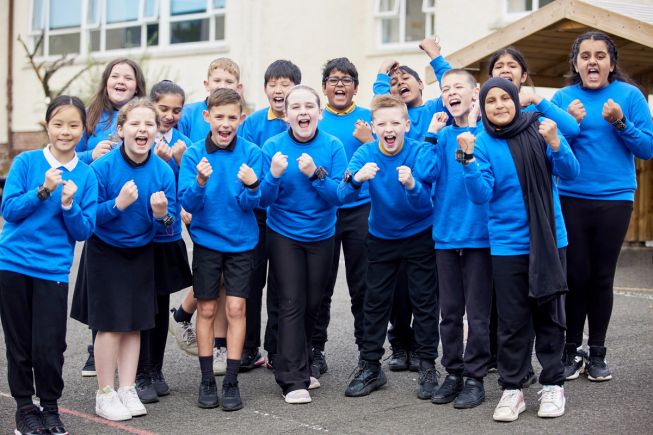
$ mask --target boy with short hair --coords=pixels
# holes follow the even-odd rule
[[[404,263],[407,271],[408,291],[414,310],[415,352],[419,360],[419,374],[418,397],[430,397],[437,383],[434,361],[437,356],[437,306],[435,260],[431,237],[432,204],[430,184],[417,181],[412,175],[421,143],[404,136],[411,128],[405,103],[395,95],[380,95],[372,100],[372,126],[378,140],[361,146],[354,154],[348,167],[348,172],[339,189],[339,195],[344,202],[356,199],[364,182],[369,186],[371,205],[367,242],[368,250],[368,262],[364,308],[364,325],[358,370],[346,390],[344,395],[355,397],[367,395],[384,385],[387,381],[380,364],[395,286],[400,265]]]
[[[242,85],[240,82],[240,69],[236,62],[226,57],[222,57],[214,60],[210,63],[208,70],[207,78],[203,83],[205,90],[209,94],[216,89],[223,88],[231,89],[236,91],[240,94],[242,91]],[[188,137],[193,143],[206,138],[210,131],[210,125],[204,120],[203,113],[207,108],[207,99],[193,103],[188,104],[183,107],[182,116],[177,127],[180,132]]]
[[[269,65],[264,74],[264,89],[270,105],[251,114],[247,117],[239,130],[239,136],[261,147],[269,138],[287,130],[288,126],[285,120],[285,96],[292,87],[301,83],[301,70],[289,60],[276,60]],[[247,330],[241,366],[241,370],[248,370],[262,365],[266,362],[262,357],[259,350],[262,301],[262,293],[266,283],[268,255],[266,249],[266,209],[256,208],[255,213],[259,231],[259,242],[254,252],[252,277],[247,307]],[[264,347],[268,354],[267,368],[272,368],[272,362],[271,355],[276,354],[278,310],[277,291],[271,274],[267,278],[267,302],[268,319],[265,334]]]
[[[213,324],[217,311],[221,276],[224,280],[226,290],[227,336],[227,366],[222,388],[223,410],[232,411],[242,408],[237,379],[245,334],[245,308],[250,286],[252,253],[258,242],[257,225],[253,210],[258,205],[260,196],[258,175],[261,171],[261,151],[257,146],[237,136],[238,128],[244,118],[242,100],[236,91],[229,89],[217,89],[209,96],[204,116],[211,129],[204,142],[195,143],[183,156],[179,179],[179,198],[184,208],[194,215],[189,230],[194,244],[193,267],[193,289],[198,302],[197,332],[198,352],[202,378],[199,388],[198,407],[211,408],[219,406],[216,383],[213,372]]]

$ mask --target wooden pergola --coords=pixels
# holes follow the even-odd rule
[[[566,84],[564,75],[569,71],[569,53],[573,42],[577,36],[587,31],[595,29],[610,35],[618,46],[620,67],[645,89],[648,95],[653,94],[653,23],[638,19],[637,14],[644,11],[648,21],[653,19],[653,6],[636,5],[624,6],[625,13],[630,15],[623,15],[612,10],[576,0],[558,0],[493,33],[445,57],[454,68],[467,68],[482,84],[487,78],[488,61],[494,52],[506,46],[514,46],[522,52],[527,60],[530,76],[536,86],[559,88]],[[638,187],[633,215],[626,240],[632,242],[653,241],[653,160],[645,162],[637,160]],[[426,81],[430,83],[436,81],[432,69],[427,67]]]

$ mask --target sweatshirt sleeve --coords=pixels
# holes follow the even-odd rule
[[[353,177],[367,162],[368,158],[365,145],[356,150],[354,153],[348,165],[347,171],[351,174],[351,179],[348,183],[343,178],[338,188],[337,193],[340,200],[343,204],[357,200],[359,196],[361,184],[353,181]]]
[[[426,137],[431,140],[428,140],[421,146],[416,159],[414,173],[414,177],[419,180],[434,184],[439,175],[442,156],[442,144],[439,143],[442,141],[443,135],[439,134],[436,136],[432,133],[427,133]]]
[[[178,197],[182,207],[188,212],[192,214],[201,211],[204,205],[205,187],[201,186],[197,183],[197,157],[192,150],[188,150],[182,157],[178,183]]]
[[[42,202],[37,195],[38,188],[28,190],[29,183],[28,176],[28,163],[27,154],[17,156],[8,174],[3,192],[2,207],[2,216],[8,222],[17,223],[29,216],[40,206]]]
[[[261,191],[260,186],[253,190],[244,186],[238,198],[238,202],[241,209],[246,212],[254,210],[259,204],[261,196]],[[262,162],[261,150],[257,147],[251,149],[251,151],[248,157],[247,165],[257,174],[257,178],[260,178]]]
[[[82,192],[78,191],[70,209],[63,209],[63,220],[67,230],[72,237],[77,241],[83,241],[88,239],[95,229],[98,200],[98,183],[94,171],[90,171]]]
[[[106,187],[108,183],[107,177],[99,171],[95,170],[95,174],[97,178],[98,186],[98,199],[96,223],[98,225],[102,225],[114,219],[120,215],[123,212],[115,206],[116,197],[108,197],[108,193]]]
[[[318,195],[328,203],[337,206],[342,205],[342,202],[338,195],[339,185],[343,178],[347,163],[346,155],[342,144],[338,141],[332,144],[331,169],[330,173],[323,180],[317,179],[311,183],[318,193]]]
[[[617,131],[618,135],[628,149],[637,157],[641,159],[647,160],[653,157],[653,123],[649,107],[645,99],[639,92],[633,91],[629,103],[628,117],[626,115],[626,128],[622,131]]]
[[[495,178],[493,174],[492,168],[488,160],[482,150],[476,147],[474,151],[475,160],[463,166],[463,175],[465,187],[469,198],[474,204],[483,204],[489,202],[492,197]]]
[[[539,112],[541,112],[543,116],[552,120],[557,124],[558,129],[567,140],[570,141],[580,133],[580,129],[579,125],[573,116],[572,116],[564,110],[545,99],[543,99],[535,106]]]
[[[434,71],[437,80],[439,85],[441,82],[442,76],[448,71],[452,69],[451,65],[444,57],[440,55],[430,61],[430,64]]]
[[[563,179],[571,180],[577,177],[580,172],[580,167],[579,163],[571,149],[570,145],[560,131],[557,132],[560,140],[560,146],[557,152],[553,152],[549,146],[546,153],[550,156],[552,164],[552,172],[554,176],[558,176]]]
[[[275,151],[272,142],[266,142],[262,149],[262,181],[259,189],[261,192],[260,207],[267,207],[274,203],[278,197],[280,184],[283,174],[278,178],[275,178],[270,171],[271,161],[273,155]]]
[[[391,80],[390,76],[387,74],[378,73],[376,79],[373,85],[373,95],[389,94],[391,88],[390,84]]]
[[[425,208],[432,208],[433,205],[430,192],[431,190],[431,184],[422,184],[419,180],[415,179],[415,187],[411,190],[405,188],[406,195],[408,203],[416,210],[421,210]]]

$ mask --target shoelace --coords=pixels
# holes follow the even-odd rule
[[[28,411],[22,413],[22,418],[26,425],[26,427],[32,430],[44,429],[43,423],[42,421],[40,412],[35,408]]]
[[[406,358],[408,357],[408,353],[404,350],[400,350],[394,351],[393,349],[393,352],[388,356],[383,359],[383,361],[386,361],[394,357],[401,357]]]
[[[49,428],[56,427],[63,427],[63,424],[60,418],[59,412],[53,411],[44,410],[43,413],[44,420],[45,426]]]
[[[497,407],[501,407],[510,406],[512,401],[513,401],[518,394],[519,390],[505,390],[503,394]]]
[[[590,365],[598,367],[603,368],[607,367],[607,364],[604,358],[598,357],[590,357]]]
[[[132,404],[132,402],[138,401],[138,403],[141,403],[136,391],[134,388],[130,388],[126,390],[125,389],[123,394],[125,399],[128,403]],[[128,406],[127,404],[124,405]],[[136,405],[136,403],[133,404]]]
[[[190,345],[196,342],[196,337],[195,332],[190,322],[181,322],[182,324],[182,341]]]
[[[439,379],[440,375],[439,371],[435,368],[429,368],[429,369],[422,371],[420,371],[419,376],[419,383],[422,384],[429,382],[437,381]]]
[[[541,402],[543,401],[548,402],[552,402],[555,400],[556,396],[556,390],[552,387],[543,387],[539,392],[538,390],[538,395],[541,396],[537,399]]]
[[[359,361],[358,365],[356,367],[350,374],[348,378],[349,380],[353,377],[358,377],[367,367],[367,362],[365,361]]]

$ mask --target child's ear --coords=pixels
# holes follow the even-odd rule
[[[209,112],[207,110],[203,110],[202,113],[203,119],[206,121],[204,122],[210,123],[210,119]]]
[[[243,112],[244,113],[241,113],[239,120],[239,125],[243,123],[247,116],[247,114]]]
[[[238,83],[237,88],[236,90],[238,94],[242,96],[243,87],[242,83]]]
[[[209,87],[209,83],[208,80],[204,80],[203,83],[205,89],[207,93],[210,93]]]
[[[322,120],[323,118],[323,109],[321,108],[320,107],[319,112],[318,120]]]
[[[117,134],[122,138],[124,138],[123,130],[123,126],[122,125],[118,125],[117,128]]]
[[[407,119],[406,122],[406,127],[405,131],[406,133],[410,131],[411,124],[410,119]]]

